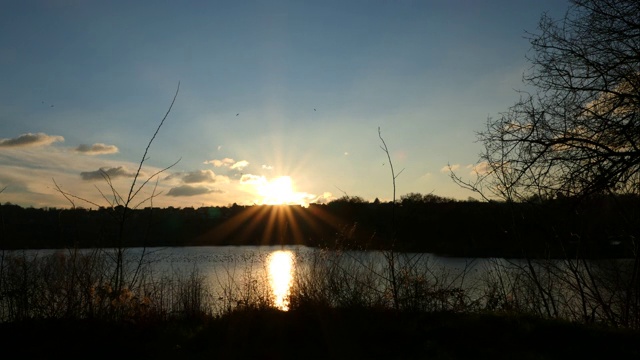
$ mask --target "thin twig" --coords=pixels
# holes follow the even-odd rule
[[[178,82],[178,85],[172,101],[168,109],[160,123],[148,143],[138,167],[131,185],[125,206],[127,206],[132,199],[132,196],[135,196],[146,182],[134,193],[134,188],[136,184],[139,175],[140,175],[143,164],[147,158],[147,154],[151,145],[156,137],[160,129],[163,125],[168,116],[171,111],[179,92],[180,82]]]

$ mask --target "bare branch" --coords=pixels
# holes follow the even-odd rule
[[[160,129],[163,125],[168,116],[171,111],[179,92],[180,82],[178,82],[177,88],[171,103],[168,109],[155,131],[148,143],[138,167],[131,185],[127,199],[125,203],[125,207],[128,206],[129,202],[133,200],[133,197],[138,193],[140,189],[138,189],[134,194],[134,189],[138,178],[141,172],[142,167],[147,158],[147,154],[151,145],[156,137]]]

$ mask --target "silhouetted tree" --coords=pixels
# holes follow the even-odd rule
[[[536,195],[543,199],[560,195],[581,197],[597,193],[639,192],[640,181],[640,24],[640,3],[636,0],[574,0],[564,18],[558,21],[545,14],[539,22],[539,33],[527,35],[532,45],[531,68],[524,76],[524,83],[534,89],[532,93],[522,92],[520,100],[498,118],[488,120],[487,129],[479,134],[479,140],[484,144],[485,150],[477,167],[478,181],[469,183],[453,175],[455,182],[490,196],[496,196],[510,200],[523,200]]]
[[[412,193],[414,192],[403,195],[400,197],[401,203],[404,206],[411,204],[418,204],[423,202],[423,195],[419,193]]]
[[[361,197],[359,196],[351,196],[345,195],[337,199],[335,199],[329,202],[329,204],[338,204],[342,203],[347,204],[361,204],[366,203],[368,202]]]
[[[521,99],[498,118],[488,120],[486,130],[478,134],[484,150],[475,169],[477,176],[475,181],[465,181],[452,172],[452,179],[462,186],[475,191],[486,199],[497,197],[506,200],[512,207],[512,226],[509,232],[518,241],[526,233],[520,219],[537,217],[528,223],[537,222],[550,231],[545,240],[550,241],[550,235],[567,236],[558,232],[548,211],[531,212],[531,207],[514,206],[518,201],[541,207],[541,200],[562,198],[559,204],[578,199],[561,218],[563,222],[571,222],[570,235],[590,234],[594,237],[576,236],[582,248],[587,248],[581,242],[596,240],[590,247],[600,253],[610,234],[588,232],[592,225],[584,214],[601,209],[605,195],[615,199],[621,194],[640,194],[640,2],[636,0],[573,0],[564,18],[558,21],[545,14],[540,20],[538,33],[528,35],[532,47],[531,68],[524,76],[524,82],[532,92],[521,92]],[[625,280],[615,283],[607,278],[598,278],[595,267],[585,262],[586,276],[577,271],[561,273],[564,278],[585,276],[591,295],[586,291],[581,292],[581,297],[593,296],[603,316],[611,323],[638,326],[640,322],[640,249],[636,240],[631,240],[636,261],[616,274]],[[535,285],[547,316],[557,316],[557,299],[540,278],[541,274],[528,260],[526,270]],[[628,222],[611,230],[629,239],[637,239],[640,234],[633,210],[619,204],[615,211]],[[603,293],[617,293],[621,300],[617,305]],[[569,268],[575,270],[575,262],[567,262]]]

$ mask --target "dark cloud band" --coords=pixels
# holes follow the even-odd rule
[[[0,139],[0,147],[29,147],[46,146],[51,144],[55,142],[63,142],[64,138],[61,136],[52,135],[48,135],[44,133],[26,133],[28,134],[23,134],[15,138],[7,139]]]
[[[98,170],[89,172],[81,172],[80,174],[83,180],[87,181],[104,179],[105,176],[112,179],[119,177],[131,177],[135,176],[135,173],[131,172],[124,168],[125,167],[120,166],[120,167],[109,168],[103,167]]]
[[[114,145],[108,145],[101,143],[97,143],[90,145],[82,144],[75,148],[74,151],[80,153],[88,155],[92,155],[111,154],[116,153],[120,150]]]
[[[211,189],[205,186],[180,185],[182,186],[175,187],[169,190],[167,194],[168,196],[179,197],[186,197],[191,196],[202,195],[217,192],[215,193],[219,193],[222,191],[214,189]]]

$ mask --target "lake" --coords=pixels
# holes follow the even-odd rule
[[[219,246],[127,248],[125,254],[129,274],[134,273],[141,259],[147,273],[156,278],[167,277],[183,278],[196,273],[211,290],[214,299],[238,302],[247,301],[249,296],[258,295],[271,297],[276,307],[284,310],[288,308],[287,297],[294,283],[321,265],[325,266],[330,264],[353,276],[354,283],[366,273],[371,274],[380,279],[369,278],[383,291],[387,279],[389,259],[385,257],[386,252],[376,251],[355,251],[329,252],[316,248],[299,245],[286,245],[282,246]],[[416,269],[428,269],[431,275],[444,285],[470,287],[494,260],[490,259],[478,259],[441,257],[426,253],[396,254],[396,264],[411,264]],[[30,257],[69,253],[69,250],[45,249],[41,250],[23,250],[7,252],[14,255],[23,254]],[[81,253],[89,254],[98,250],[92,249],[80,249]],[[113,250],[101,249],[97,251],[108,254]]]
[[[291,293],[316,301],[320,299],[334,306],[391,306],[401,303],[401,307],[426,311],[443,310],[516,310],[548,316],[577,319],[617,316],[625,311],[629,269],[633,269],[633,262],[627,259],[596,262],[577,260],[545,260],[529,263],[522,259],[442,257],[427,253],[398,253],[391,257],[389,252],[377,251],[331,251],[305,246],[224,246],[127,248],[125,254],[127,279],[146,279],[137,283],[151,284],[150,288],[142,289],[142,295],[161,289],[172,289],[158,298],[171,304],[190,299],[206,299],[205,307],[222,311],[245,305],[264,304],[288,311]],[[65,254],[70,250],[22,250],[5,252],[4,254],[43,258],[48,255]],[[109,257],[113,249],[84,250],[78,250],[84,254],[98,253]]]

